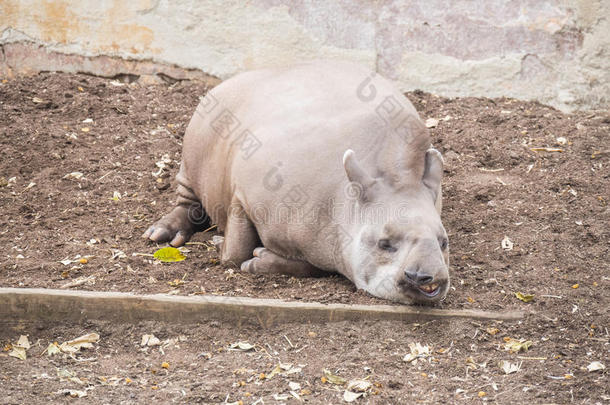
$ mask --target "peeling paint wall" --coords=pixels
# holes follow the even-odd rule
[[[116,0],[79,1],[57,0],[0,0],[0,74],[5,75],[46,69],[77,71],[105,74],[122,70],[126,73],[145,71],[151,73],[181,68],[190,72],[199,71],[223,79],[244,70],[314,58],[342,58],[360,62],[395,80],[403,90],[419,89],[449,96],[508,96],[524,99],[535,99],[566,110],[596,108],[607,108],[610,91],[610,0],[490,0],[477,2],[469,0],[352,0],[291,2],[287,0],[252,0],[247,2],[232,0],[138,0],[129,2]],[[157,63],[162,69],[150,68]]]

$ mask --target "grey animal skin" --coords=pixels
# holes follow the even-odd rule
[[[440,152],[430,148],[430,137],[412,104],[386,79],[355,64],[335,61],[316,61],[296,66],[253,71],[240,74],[218,85],[201,100],[186,130],[178,182],[176,207],[147,230],[143,236],[157,242],[166,242],[179,247],[212,222],[225,234],[220,256],[223,262],[240,266],[243,271],[263,274],[280,273],[297,276],[312,276],[337,271],[374,296],[405,303],[431,303],[443,300],[449,288],[447,235],[440,218],[443,162]]]

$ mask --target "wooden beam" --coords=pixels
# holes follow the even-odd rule
[[[290,302],[274,299],[217,296],[137,295],[129,293],[111,292],[69,291],[48,289],[0,288],[0,318],[7,322],[12,320],[16,322],[25,321],[74,322],[86,320],[103,320],[124,323],[129,323],[147,320],[182,323],[195,323],[203,321],[215,320],[229,322],[235,324],[257,324],[263,327],[269,327],[274,324],[291,322],[306,323],[319,323],[343,321],[419,321],[435,319],[453,319],[462,318],[482,320],[496,320],[511,321],[523,318],[523,312],[489,312],[474,310],[455,310],[403,305],[373,305],[323,304],[312,302]]]

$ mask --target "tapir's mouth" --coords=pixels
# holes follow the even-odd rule
[[[430,304],[441,301],[444,297],[449,285],[449,280],[440,278],[426,284],[418,284],[410,280],[406,277],[402,277],[397,283],[397,285],[410,303]]]
[[[401,280],[398,284],[407,296],[416,303],[429,304],[435,302],[437,302],[443,298],[444,293],[447,289],[448,281],[440,280],[426,284],[419,285],[409,282],[406,278]]]
[[[429,284],[428,284],[417,286],[417,289],[425,296],[429,298],[431,298],[435,297],[439,294],[441,289],[440,288],[439,284],[435,283],[431,283]]]

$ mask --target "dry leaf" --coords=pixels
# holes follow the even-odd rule
[[[606,369],[605,365],[598,361],[593,361],[595,362],[591,362],[587,367],[587,370],[590,372],[598,371],[602,371]]]
[[[142,346],[147,346],[151,347],[154,346],[158,346],[162,343],[161,342],[158,338],[151,334],[146,334],[142,336],[141,345]]]
[[[21,335],[14,347],[20,347],[26,350],[30,348],[31,346],[27,336],[25,335]]]
[[[343,397],[344,401],[348,402],[352,402],[359,398],[363,396],[364,394],[363,392],[359,392],[357,393],[346,390],[345,389]]]
[[[83,178],[84,174],[82,172],[78,172],[72,172],[67,174],[63,176],[63,179],[74,179],[78,180],[82,178]]]
[[[505,236],[502,241],[501,243],[501,247],[505,250],[507,250],[509,251],[513,249],[513,242],[507,237],[509,236]]]
[[[439,122],[439,120],[435,118],[428,118],[425,122],[426,127],[429,128],[433,128],[437,126]]]
[[[82,390],[64,389],[59,391],[58,390],[57,394],[69,395],[70,397],[75,398],[81,398],[87,396],[87,392]]]
[[[123,259],[127,258],[127,255],[122,251],[118,249],[111,248],[110,250],[112,255],[111,258],[111,260],[119,259]]]
[[[507,350],[512,353],[514,353],[522,351],[526,351],[531,347],[532,343],[532,341],[527,341],[523,339],[518,340],[509,338],[506,342],[505,346],[505,350]]]
[[[27,356],[26,351],[27,350],[21,347],[14,346],[11,352],[9,352],[9,356],[17,358],[21,360],[26,360]]]
[[[168,154],[164,154],[161,158],[161,160],[156,162],[155,164],[158,168],[158,172],[151,172],[151,174],[155,177],[159,177],[164,171],[172,161]]]
[[[79,348],[83,348],[81,347],[88,348],[93,347],[92,343],[96,343],[100,338],[99,334],[95,333],[89,333],[67,342],[66,343],[70,345]]]
[[[289,399],[290,397],[290,395],[286,394],[273,394],[272,397],[277,401],[285,401]]]
[[[357,379],[349,382],[347,386],[347,390],[354,392],[365,392],[372,387],[372,383],[366,380]]]
[[[46,350],[47,355],[50,356],[51,356],[62,353],[61,352],[61,350],[57,342],[53,342],[55,343],[50,343]]]
[[[348,381],[342,377],[339,376],[334,374],[329,370],[327,369],[323,369],[324,377],[326,380],[328,382],[335,385],[343,385]]]
[[[504,371],[505,374],[511,374],[519,371],[521,367],[521,363],[515,363],[513,364],[508,361],[504,360],[500,361],[498,365],[500,369]]]
[[[98,333],[90,333],[67,342],[62,343],[59,347],[60,350],[65,353],[74,353],[78,352],[81,348],[92,348],[95,342],[99,341],[100,337]]]
[[[270,379],[274,377],[276,375],[281,374],[282,370],[280,366],[279,365],[275,367],[274,368],[269,374],[261,373],[261,379]]]
[[[473,357],[471,356],[469,356],[466,360],[466,367],[469,369],[475,370],[479,368],[486,368],[487,364],[486,362],[481,363],[477,363]]]
[[[229,350],[244,351],[248,351],[253,350],[255,346],[247,342],[236,342],[238,343],[234,343],[229,346]]]
[[[431,350],[429,346],[424,346],[419,343],[409,343],[410,352],[404,356],[403,361],[411,362],[415,365],[418,358],[423,358],[428,356],[431,354]]]

